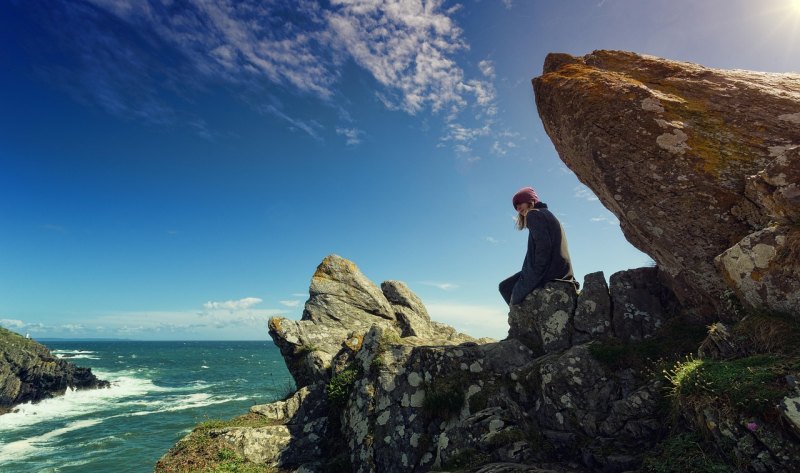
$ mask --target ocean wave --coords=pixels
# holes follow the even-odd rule
[[[172,412],[203,407],[235,401],[246,401],[250,397],[215,396],[205,393],[197,393],[186,396],[178,396],[151,402],[147,404],[148,410],[120,414],[113,417],[141,416],[167,412]]]
[[[48,448],[43,445],[55,438],[72,431],[93,426],[101,423],[104,419],[87,419],[69,423],[65,426],[57,429],[52,430],[44,434],[8,443],[0,446],[0,463],[26,458]]]
[[[101,358],[94,356],[89,355],[91,354],[74,354],[76,355],[68,354],[56,354],[56,357],[59,358],[68,360],[79,359],[87,359],[98,360]]]
[[[98,378],[109,380],[111,384],[111,388],[84,390],[67,390],[63,396],[43,400],[37,403],[26,403],[16,406],[12,412],[0,416],[0,432],[14,430],[27,427],[39,423],[42,419],[53,420],[74,418],[112,409],[118,408],[120,402],[128,398],[140,398],[151,392],[173,391],[177,389],[156,386],[150,379],[139,378],[125,375],[97,372]]]

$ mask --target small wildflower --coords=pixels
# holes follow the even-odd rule
[[[746,427],[749,431],[754,432],[757,430],[758,426],[758,424],[754,422],[748,422],[746,425]]]

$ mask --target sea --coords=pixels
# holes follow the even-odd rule
[[[111,341],[44,341],[52,353],[82,367],[89,367],[96,376],[112,383],[109,389],[68,391],[64,396],[36,403],[17,406],[17,411],[0,416],[0,473],[60,472],[152,472],[156,461],[197,424],[208,420],[227,419],[247,413],[251,406],[279,400],[294,390],[294,384],[277,347],[270,341],[177,341],[173,342]]]

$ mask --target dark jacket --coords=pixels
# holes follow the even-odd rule
[[[546,204],[540,202],[527,214],[526,223],[529,233],[527,251],[519,277],[514,285],[510,299],[510,304],[519,304],[535,289],[543,286],[548,282],[554,280],[563,280],[574,281],[574,277],[565,234],[560,222],[548,209]]]

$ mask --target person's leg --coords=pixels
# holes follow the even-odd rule
[[[510,304],[511,297],[513,289],[516,283],[521,275],[521,272],[519,272],[506,279],[499,284],[499,290],[503,298],[507,304]]]

